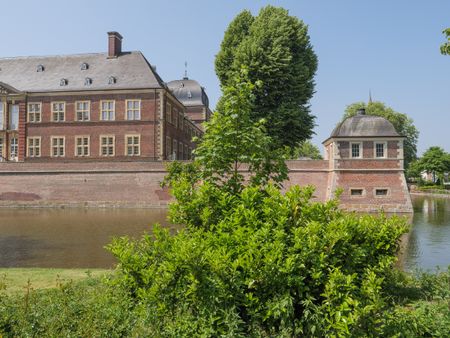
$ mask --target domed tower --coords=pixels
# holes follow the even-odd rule
[[[203,129],[202,123],[209,120],[211,115],[211,111],[209,108],[209,100],[204,88],[197,81],[191,80],[186,75],[183,79],[171,81],[167,83],[168,87],[179,101],[186,107],[186,114],[202,131]]]
[[[388,212],[412,212],[412,206],[404,175],[403,152],[403,145],[404,137],[398,134],[393,125],[385,118],[366,114],[364,109],[360,109],[356,115],[346,119],[337,125],[328,139],[323,142],[325,149],[325,159],[329,161],[330,175],[327,194],[330,199],[338,188],[343,189],[341,196],[341,206],[347,210],[368,211],[376,211],[382,209]]]

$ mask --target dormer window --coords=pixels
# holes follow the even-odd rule
[[[68,80],[64,78],[63,77],[60,81],[60,86],[67,86],[68,84]]]
[[[85,78],[85,86],[90,86],[92,83],[92,79],[90,78]]]
[[[46,69],[45,68],[44,66],[40,64],[40,65],[37,66],[37,72],[42,72]]]
[[[187,95],[189,99],[192,98],[192,94],[190,90],[189,92],[188,90]]]
[[[117,80],[114,76],[110,76],[108,79],[108,84],[111,85],[116,83],[117,81]]]
[[[81,66],[81,70],[87,70],[89,67],[90,66],[86,63],[82,63]]]

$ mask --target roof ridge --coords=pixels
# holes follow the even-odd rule
[[[95,52],[91,53],[81,53],[69,54],[47,55],[40,55],[22,56],[4,57],[0,57],[0,60],[11,60],[24,59],[28,59],[51,58],[76,57],[91,56],[106,55],[109,53],[105,52]],[[141,53],[142,55],[142,52],[138,51],[123,51],[122,54],[137,53]]]

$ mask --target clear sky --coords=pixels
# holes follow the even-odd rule
[[[214,71],[214,59],[228,24],[242,9],[249,9],[255,14],[265,5],[270,4],[284,7],[308,25],[312,44],[320,62],[316,78],[316,92],[311,101],[312,113],[317,116],[314,141],[318,146],[327,137],[341,117],[346,105],[358,101],[367,101],[370,88],[373,100],[382,101],[397,111],[405,113],[412,117],[420,132],[419,154],[432,145],[438,145],[450,152],[450,56],[440,56],[439,45],[444,42],[443,29],[450,26],[450,1],[389,0],[301,1],[188,0],[144,1],[88,0],[67,1],[63,0],[13,1],[0,0],[0,21],[2,28],[0,57],[35,55],[49,55],[107,51],[107,31],[116,30],[124,36],[123,50],[141,50],[165,81],[181,78],[184,72],[184,62],[188,61],[188,76],[198,81],[205,87],[213,108],[220,94],[219,84]]]

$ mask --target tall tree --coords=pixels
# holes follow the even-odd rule
[[[443,149],[437,146],[433,146],[426,150],[423,155],[418,161],[417,166],[421,171],[425,171],[432,174],[440,179],[441,183],[443,182],[443,176],[445,172],[450,172],[450,154],[446,153]]]
[[[263,84],[254,92],[255,98],[251,116],[254,121],[258,121],[262,118],[266,119],[267,131],[274,141],[273,146],[278,147],[287,146],[293,149],[302,141],[310,138],[313,134],[314,122],[315,117],[310,112],[309,102],[314,92],[314,76],[317,69],[317,58],[310,43],[307,26],[296,17],[290,16],[287,10],[271,6],[262,8],[257,16],[253,17],[249,11],[243,11],[231,22],[225,33],[220,50],[216,57],[215,68],[222,87],[234,85],[233,79],[243,66],[249,70],[249,79],[253,84],[260,80]],[[220,112],[223,108],[221,99],[216,109]]]
[[[447,40],[447,42],[443,43],[440,47],[441,54],[446,55],[450,55],[450,28],[448,28],[444,30],[443,33],[445,36]]]
[[[406,137],[404,144],[404,154],[405,168],[408,168],[409,164],[417,158],[417,145],[419,132],[413,123],[413,120],[403,113],[396,112],[391,108],[381,102],[375,101],[367,104],[363,102],[359,102],[351,104],[346,108],[343,119],[353,116],[357,114],[358,109],[365,108],[367,114],[371,115],[380,116],[385,118],[392,123],[396,131],[401,135]]]

